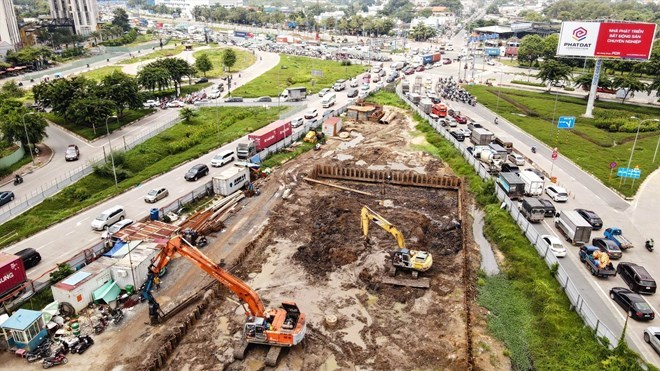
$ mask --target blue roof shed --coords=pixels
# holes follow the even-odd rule
[[[47,331],[42,313],[38,311],[19,309],[8,319],[0,325],[5,339],[10,349],[15,348],[25,349],[30,351],[36,348],[43,340],[47,336]]]

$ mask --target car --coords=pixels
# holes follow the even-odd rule
[[[382,70],[378,73],[380,77],[385,77],[387,73],[384,69]]]
[[[318,96],[321,97],[325,96],[325,95],[331,91],[329,88],[325,88],[320,91],[319,90]]]
[[[12,201],[15,197],[13,192],[9,191],[1,191],[0,194],[0,206],[4,205]]]
[[[68,161],[75,161],[79,159],[80,152],[78,146],[74,144],[70,144],[67,148],[65,152],[65,160]]]
[[[209,99],[216,99],[220,97],[221,95],[221,91],[219,90],[214,90],[210,92],[208,96]]]
[[[626,288],[620,287],[615,287],[610,290],[610,298],[622,307],[627,313],[629,317],[639,320],[654,320],[655,314],[647,302],[638,294]]]
[[[539,178],[543,180],[545,179],[544,176],[543,172],[535,168],[526,168],[522,170],[525,171],[529,171],[535,173]]]
[[[501,166],[501,171],[499,172],[512,172],[516,173],[520,171],[520,169],[518,166],[508,163],[503,163]]]
[[[364,90],[369,90],[370,87],[368,83],[363,83],[361,87],[361,90],[366,91]]]
[[[347,95],[348,98],[352,98],[357,96],[358,94],[358,90],[353,88],[353,89],[348,90]]]
[[[565,189],[561,187],[555,185],[551,185],[546,187],[545,192],[553,201],[558,202],[564,202],[568,201],[568,195]]]
[[[557,257],[565,257],[567,253],[566,249],[558,238],[554,236],[550,235],[542,235],[539,243],[545,252],[549,251],[553,253]]]
[[[451,59],[447,58],[446,58],[442,60],[442,64],[445,65],[447,65],[452,63]]]
[[[167,108],[176,108],[183,107],[184,105],[184,103],[180,101],[176,100],[175,100],[168,102],[166,105]]]
[[[596,247],[601,251],[607,253],[610,259],[615,260],[620,259],[623,255],[621,250],[615,242],[605,238],[592,238],[592,245]]]
[[[184,179],[188,181],[195,181],[200,178],[206,175],[208,175],[209,171],[209,169],[207,165],[203,164],[196,164],[184,175]]]
[[[358,83],[357,79],[354,79],[350,80],[349,86],[354,88],[358,87],[359,84]]]
[[[304,118],[306,119],[310,119],[315,118],[318,116],[318,111],[317,109],[313,109],[308,111],[304,114]]]
[[[591,225],[593,230],[599,230],[603,227],[603,222],[601,218],[594,212],[593,211],[580,208],[574,210],[581,216]]]
[[[543,205],[545,209],[544,216],[547,217],[554,217],[556,213],[556,209],[553,203],[549,200],[542,198],[539,197],[538,199]]]
[[[263,96],[256,99],[255,102],[272,102],[272,98],[268,96]]]
[[[310,127],[316,127],[318,124],[318,119],[314,118],[306,121],[306,125]]]
[[[617,265],[617,272],[632,291],[642,294],[648,294],[650,295],[656,293],[657,285],[654,279],[643,266],[630,262],[622,262]]]
[[[614,89],[601,87],[597,87],[597,92],[602,93],[615,94],[616,92],[616,90]]]
[[[369,94],[369,92],[364,90],[362,91],[360,91],[358,95],[358,98],[363,99],[367,98]]]
[[[404,75],[410,75],[414,74],[415,70],[414,68],[408,67],[403,70]]]
[[[130,225],[134,222],[132,219],[122,219],[111,226],[101,234],[101,239],[107,239],[111,237],[120,230]]]
[[[159,107],[161,103],[156,100],[147,100],[147,101],[143,103],[143,107],[148,108],[152,108]]]
[[[391,83],[395,81],[397,77],[393,76],[394,75],[389,75],[388,77],[387,75],[386,81],[387,83]]]
[[[660,327],[647,327],[644,331],[644,335],[643,335],[645,342],[649,343],[655,351],[659,354],[660,354]]]
[[[195,80],[195,84],[199,84],[206,83],[208,82],[208,78],[204,77],[201,78],[199,78],[196,82]]]
[[[495,61],[491,60],[489,60],[485,63],[490,66],[494,66],[496,65]]]
[[[243,98],[241,97],[229,97],[224,100],[224,102],[230,103],[237,102],[243,102]]]
[[[303,125],[304,121],[302,117],[300,117],[292,119],[291,124],[292,127],[295,128],[296,128]]]
[[[20,257],[26,270],[38,265],[42,258],[38,251],[33,248],[25,248],[13,254]]]
[[[161,187],[159,188],[155,188],[148,192],[146,196],[144,197],[144,201],[148,203],[154,203],[161,199],[165,198],[169,195],[169,191],[165,187]]]
[[[525,157],[517,153],[512,153],[508,154],[507,159],[509,162],[518,166],[524,166],[525,164]]]
[[[370,80],[375,83],[380,81],[381,79],[379,75],[374,75],[372,79]]]
[[[434,64],[431,63],[431,64],[424,65],[426,66],[424,68],[427,70],[433,69],[434,68]]]
[[[426,68],[422,65],[420,65],[416,67],[415,70],[417,72],[423,72],[425,69]]]

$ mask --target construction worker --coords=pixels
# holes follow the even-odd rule
[[[160,280],[158,276],[154,277],[154,285],[156,290],[159,290],[160,288]]]

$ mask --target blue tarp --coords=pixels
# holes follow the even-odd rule
[[[117,241],[113,247],[113,248],[102,256],[111,257],[125,245],[125,243],[120,241]]]

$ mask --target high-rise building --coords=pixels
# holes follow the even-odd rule
[[[16,16],[13,5],[12,0],[0,0],[0,26],[0,55],[4,56],[8,50],[16,50],[20,48],[21,44],[21,40]]]
[[[73,20],[75,32],[80,35],[86,35],[94,31],[96,31],[99,14],[97,2],[96,0],[49,0],[51,16],[54,19],[69,19]]]

